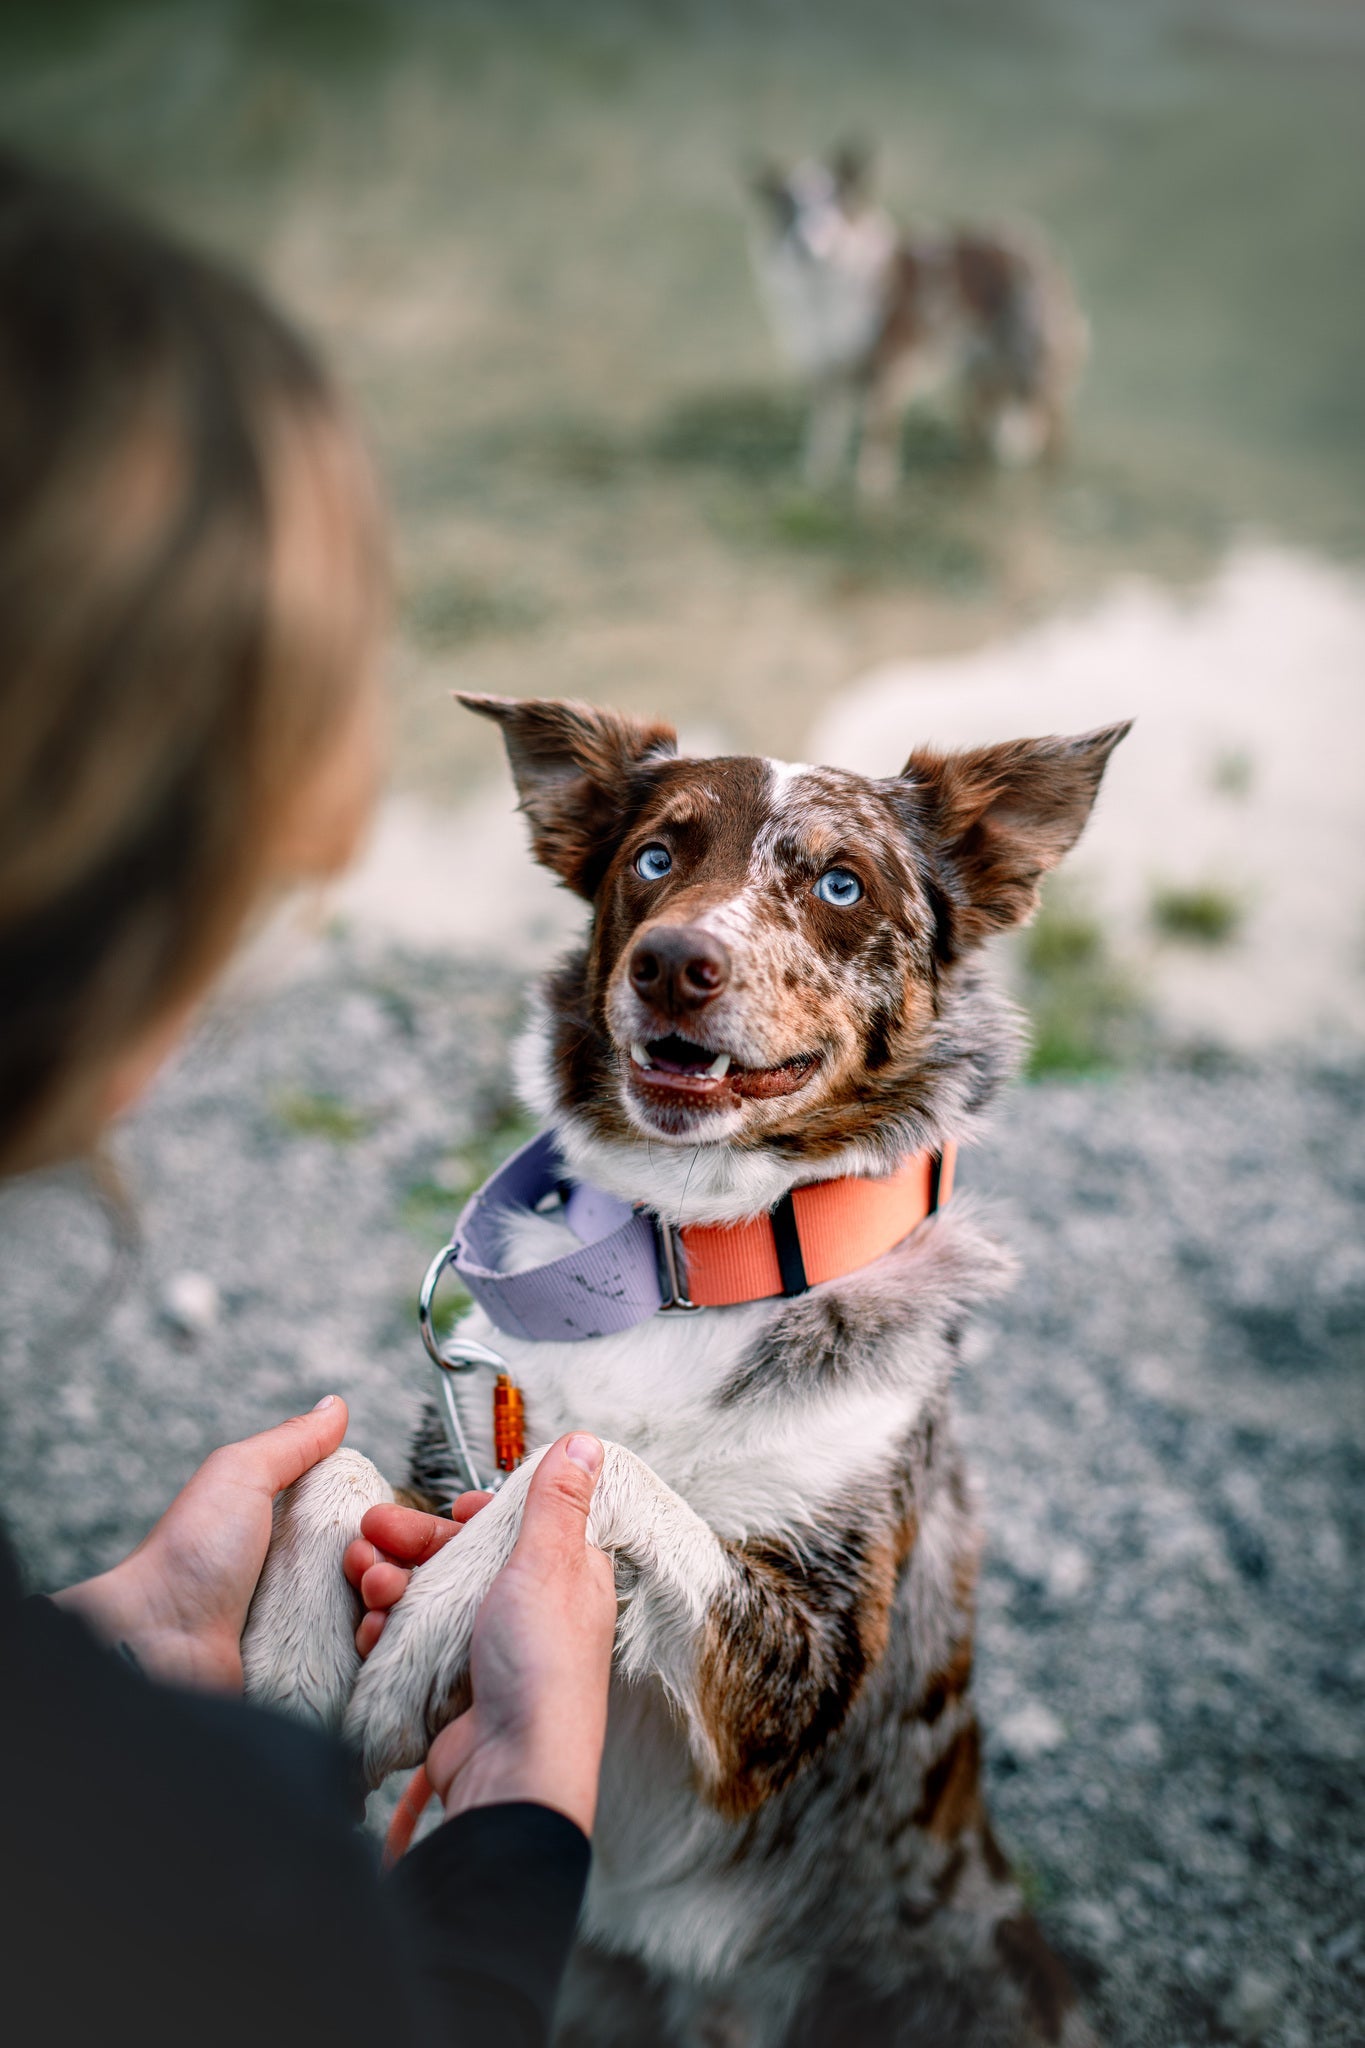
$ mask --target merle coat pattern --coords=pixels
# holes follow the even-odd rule
[[[525,1395],[531,1457],[457,1539],[417,1572],[363,1671],[339,1559],[366,1506],[393,1495],[368,1461],[343,1450],[286,1496],[244,1645],[249,1689],[347,1728],[374,1781],[422,1758],[433,1732],[467,1702],[467,1645],[480,1600],[512,1545],[535,1451],[572,1426],[595,1430],[607,1445],[589,1533],[615,1557],[620,1601],[612,1707],[591,1880],[562,2029],[572,2042],[673,2041],[736,2048],[840,2041],[1024,2045],[1090,2040],[1066,1975],[1025,1907],[984,1812],[970,1680],[979,1535],[952,1427],[950,1385],[964,1319],[1007,1278],[1008,1262],[961,1195],[881,1260],[799,1297],[670,1317],[588,1343],[524,1343],[472,1314],[468,1332],[501,1352]],[[549,977],[519,1055],[523,1092],[555,1127],[574,1173],[680,1221],[722,1223],[762,1213],[798,1182],[887,1171],[904,1153],[971,1137],[1017,1057],[1016,1020],[982,974],[980,942],[1030,915],[1040,879],[1079,837],[1121,727],[943,755],[923,749],[886,779],[746,758],[678,759],[671,730],[584,705],[464,699],[501,725],[537,856],[594,906],[588,940]],[[433,1501],[449,1497],[454,1475],[432,1414],[416,1443],[412,1483]],[[531,1264],[565,1249],[564,1223],[537,1213],[510,1227],[509,1256]],[[487,1398],[465,1413],[476,1455],[491,1449]]]

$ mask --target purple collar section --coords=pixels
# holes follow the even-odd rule
[[[531,1341],[580,1341],[622,1332],[647,1320],[664,1305],[656,1227],[650,1215],[600,1190],[570,1181],[553,1131],[543,1132],[511,1156],[472,1197],[458,1219],[452,1238],[452,1263],[464,1286],[498,1329]],[[503,1270],[505,1214],[511,1208],[535,1209],[551,1193],[565,1198],[564,1217],[581,1246],[554,1261],[520,1272]]]

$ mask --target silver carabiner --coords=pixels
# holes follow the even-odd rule
[[[428,1267],[419,1292],[418,1317],[423,1344],[435,1368],[438,1407],[450,1446],[463,1466],[469,1490],[486,1491],[468,1448],[453,1382],[455,1377],[485,1366],[501,1372],[506,1362],[499,1354],[469,1338],[455,1335],[439,1343],[432,1323],[432,1307],[442,1274],[455,1257],[455,1245],[449,1244],[439,1252]],[[490,1484],[495,1492],[505,1476],[499,1471]]]

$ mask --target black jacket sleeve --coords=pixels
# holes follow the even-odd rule
[[[398,1866],[390,1881],[409,1927],[421,1943],[421,1981],[428,1987],[434,2013],[461,2015],[455,2033],[438,2033],[439,2040],[498,2041],[519,2048],[546,2040],[587,1879],[589,1843],[576,1825],[559,1813],[535,1804],[509,1804],[472,1810],[444,1824],[417,1844]]]
[[[587,1876],[588,1843],[572,1822],[541,1807],[509,1806],[473,1812],[434,1831],[384,1884],[354,1823],[357,1784],[340,1746],[242,1702],[158,1687],[100,1648],[73,1617],[42,1599],[19,1600],[12,1562],[0,1539],[0,1856],[7,1906],[0,1918],[0,1965],[11,2038],[54,2044],[135,2039],[146,2048],[235,2048],[278,2041],[294,2048],[420,2048],[498,2038],[515,2044],[544,2042]]]

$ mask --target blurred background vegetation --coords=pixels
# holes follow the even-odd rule
[[[0,8],[0,132],[131,197],[257,269],[334,354],[366,414],[396,508],[401,628],[393,665],[397,787],[456,802],[493,770],[495,737],[450,714],[450,687],[584,695],[674,716],[690,739],[795,755],[821,702],[878,661],[969,648],[1098,591],[1121,569],[1191,587],[1248,528],[1350,561],[1364,553],[1365,15],[1348,0],[718,0],[27,0]],[[1071,264],[1096,337],[1069,460],[1055,475],[985,473],[968,463],[949,424],[929,413],[909,424],[907,485],[894,507],[872,513],[796,485],[802,402],[777,365],[748,271],[745,174],[757,157],[805,155],[847,135],[876,145],[878,189],[904,220],[1039,220]],[[1026,970],[1092,1025],[1042,1024],[1064,1067],[1116,1032],[1126,1002],[1085,914],[1063,903],[1034,939]],[[1171,901],[1152,908],[1164,934],[1214,944],[1235,928],[1236,906]]]

